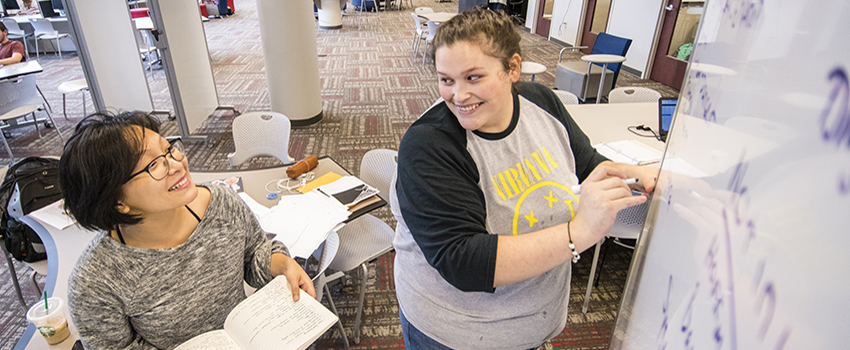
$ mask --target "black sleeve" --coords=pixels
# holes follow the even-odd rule
[[[566,128],[570,141],[570,146],[574,155],[576,167],[576,174],[580,183],[584,181],[599,163],[610,159],[598,153],[592,146],[589,139],[569,114],[560,100],[550,89],[542,85],[535,83],[524,83],[518,86],[519,93],[548,112],[560,121]]]
[[[406,133],[400,145],[398,160],[397,195],[402,217],[429,264],[437,270],[446,281],[462,291],[472,291],[495,292],[493,287],[498,236],[489,234],[486,229],[486,212],[484,195],[477,184],[479,175],[473,160],[465,149],[465,135],[461,130],[454,132],[443,130],[432,125],[414,125]]]

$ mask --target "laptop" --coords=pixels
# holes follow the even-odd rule
[[[55,17],[59,17],[61,15],[60,14],[54,11],[51,1],[38,1],[40,12],[43,18]]]
[[[659,136],[661,140],[665,142],[670,129],[675,112],[676,107],[678,99],[676,98],[661,98],[658,103],[659,105],[659,111],[658,115],[659,125],[658,129]]]

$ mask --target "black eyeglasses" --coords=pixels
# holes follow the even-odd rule
[[[169,156],[176,161],[182,161],[185,157],[184,152],[184,148],[181,140],[178,139],[170,141],[170,146],[165,153],[153,159],[144,169],[129,176],[125,183],[130,181],[135,177],[143,173],[147,172],[154,180],[158,181],[164,179],[167,175],[170,169],[166,156]]]

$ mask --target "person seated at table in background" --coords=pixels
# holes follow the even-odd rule
[[[230,187],[214,185],[196,186],[192,181],[182,143],[178,140],[168,141],[159,134],[159,121],[142,112],[125,112],[116,116],[105,113],[92,114],[80,122],[66,144],[60,162],[60,181],[66,209],[83,228],[101,231],[80,256],[69,280],[69,308],[85,349],[170,349],[206,331],[222,328],[227,315],[245,296],[243,281],[256,288],[261,287],[279,275],[284,275],[292,287],[294,300],[299,300],[299,288],[315,298],[312,280],[289,255],[287,248],[280,242],[269,239],[248,207]]]
[[[18,63],[25,60],[25,50],[24,45],[20,42],[8,39],[8,28],[0,21],[0,65],[5,65]]]
[[[548,341],[565,329],[572,262],[577,261],[578,254],[603,238],[611,230],[618,210],[646,202],[646,194],[635,196],[623,180],[631,176],[639,179],[641,191],[653,191],[658,169],[612,163],[594,150],[587,138],[552,91],[538,83],[517,83],[521,68],[520,37],[508,16],[499,11],[477,8],[460,14],[439,26],[429,55],[434,59],[441,99],[426,111],[406,132],[399,146],[397,184],[391,191],[392,210],[398,222],[394,242],[396,253],[394,274],[405,346],[409,349],[513,349],[552,348]],[[581,181],[580,203],[570,189]]]
[[[19,11],[16,15],[22,16],[31,15],[35,15],[40,14],[40,10],[36,1],[30,0],[22,0],[18,2],[19,6]]]

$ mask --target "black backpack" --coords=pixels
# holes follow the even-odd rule
[[[62,198],[59,186],[58,165],[59,159],[35,157],[28,157],[18,161],[10,166],[0,187],[0,232],[3,236],[5,246],[15,259],[28,262],[33,262],[46,259],[46,253],[41,240],[34,230],[17,219],[58,200]]]

